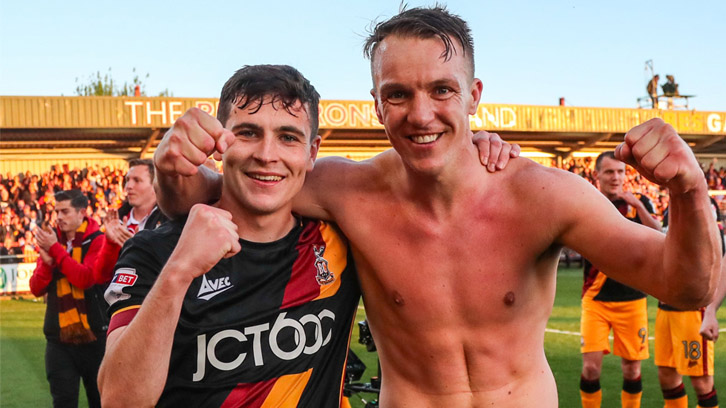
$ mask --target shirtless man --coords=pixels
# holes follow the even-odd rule
[[[358,269],[371,331],[376,340],[384,379],[380,400],[383,407],[552,407],[558,405],[555,381],[544,354],[544,330],[553,304],[558,257],[563,244],[576,250],[618,281],[684,308],[708,304],[718,280],[719,248],[702,173],[690,149],[671,127],[657,118],[632,129],[617,150],[618,158],[627,161],[643,175],[670,188],[673,215],[668,236],[624,219],[606,198],[582,178],[523,159],[513,160],[504,170],[489,174],[479,163],[476,149],[470,140],[469,114],[475,113],[482,91],[482,82],[474,77],[472,40],[466,22],[438,7],[410,9],[376,26],[364,49],[371,58],[376,112],[394,149],[360,163],[337,158],[318,161],[295,204],[296,212],[336,221],[349,239]],[[189,127],[169,130],[155,156],[164,203],[175,203],[179,211],[219,189],[219,175],[196,169],[213,151],[226,149],[228,135],[221,131]]]

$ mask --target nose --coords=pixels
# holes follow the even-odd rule
[[[275,141],[275,137],[272,135],[264,135],[260,140],[252,156],[257,160],[264,163],[275,161],[277,157],[277,147]]]
[[[426,93],[419,92],[414,95],[411,101],[408,117],[408,121],[416,127],[423,128],[427,126],[435,117],[433,101],[431,99]]]

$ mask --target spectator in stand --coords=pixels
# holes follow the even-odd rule
[[[105,348],[105,333],[108,327],[103,297],[104,287],[95,284],[92,269],[100,250],[103,240],[98,224],[84,215],[89,201],[78,189],[56,193],[57,230],[53,231],[48,227],[36,230],[36,238],[39,248],[40,256],[30,281],[31,292],[36,296],[48,295],[44,326],[44,333],[47,339],[46,354],[46,373],[55,407],[74,407],[78,405],[79,382],[82,377],[90,407],[100,407],[100,399],[96,382],[96,378]]]

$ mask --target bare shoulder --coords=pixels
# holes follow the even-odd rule
[[[505,182],[510,188],[515,198],[527,203],[532,207],[534,212],[539,214],[554,222],[567,223],[577,219],[581,216],[580,212],[586,209],[595,202],[602,202],[604,198],[591,183],[579,175],[563,170],[545,166],[525,158],[519,158],[511,161],[503,173],[508,173]]]
[[[334,220],[353,202],[362,194],[373,191],[383,183],[386,165],[384,164],[393,160],[389,153],[385,152],[371,159],[359,162],[342,157],[331,156],[316,160],[313,170],[307,174],[304,186],[300,193],[295,197],[293,208],[295,212],[308,217],[329,220]]]
[[[318,184],[335,185],[336,189],[353,190],[357,190],[365,188],[370,188],[375,182],[383,179],[380,175],[384,174],[394,166],[397,157],[392,149],[380,154],[370,159],[362,161],[356,161],[346,158],[337,156],[333,156],[322,158],[316,161],[313,171],[308,177],[309,181]]]
[[[517,189],[525,190],[527,194],[534,194],[544,198],[549,195],[560,195],[565,192],[570,192],[582,190],[592,190],[592,185],[583,178],[573,173],[559,169],[545,166],[526,158],[521,157],[511,161],[503,173],[507,175],[507,182]]]

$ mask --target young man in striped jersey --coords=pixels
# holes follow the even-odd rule
[[[153,231],[142,230],[125,244],[106,295],[112,316],[109,329],[107,353],[98,376],[103,406],[281,406],[332,407],[341,404],[343,375],[352,325],[359,300],[359,287],[347,242],[334,224],[294,216],[291,200],[299,191],[317,155],[320,139],[317,135],[318,93],[298,71],[288,66],[246,66],[229,79],[222,92],[218,120],[193,110],[181,117],[174,126],[201,126],[212,132],[226,129],[234,135],[222,156],[225,181],[221,198],[213,205],[195,205],[187,219],[170,222]]]

